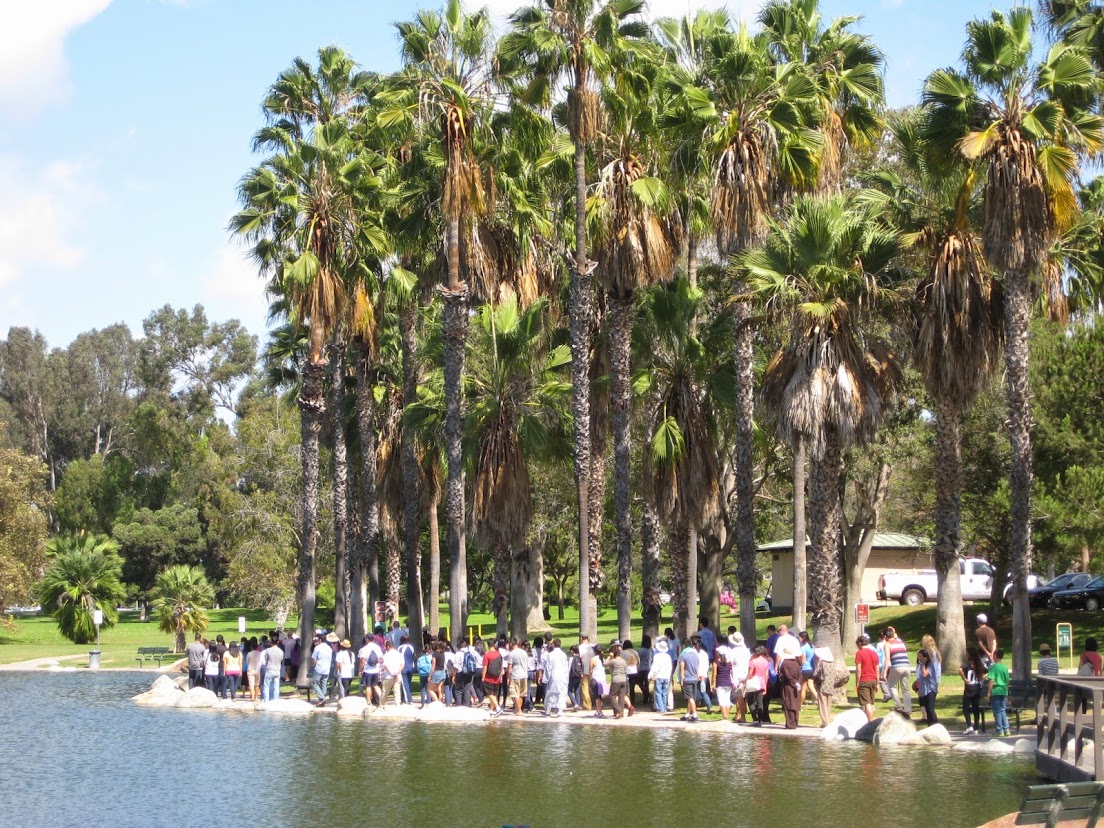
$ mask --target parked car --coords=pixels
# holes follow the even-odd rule
[[[1068,572],[1057,576],[1046,583],[1029,590],[1028,595],[1030,607],[1038,608],[1047,607],[1051,598],[1059,590],[1068,590],[1083,586],[1093,579],[1092,574],[1073,572]]]
[[[881,600],[895,600],[904,605],[917,606],[927,601],[935,600],[938,592],[936,571],[932,569],[913,572],[887,572],[879,578],[879,587],[876,596]],[[981,559],[967,559],[963,558],[959,560],[961,592],[963,600],[971,601],[984,600],[991,596],[992,569],[989,563]]]
[[[1104,577],[1097,577],[1087,583],[1070,589],[1055,591],[1050,600],[1050,606],[1060,609],[1083,609],[1091,611],[1098,611],[1104,604]]]

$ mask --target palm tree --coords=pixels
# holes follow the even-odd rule
[[[681,224],[669,191],[661,179],[651,174],[658,159],[650,80],[656,68],[644,59],[626,63],[615,72],[615,82],[605,91],[607,119],[606,140],[610,160],[601,168],[592,204],[598,280],[605,290],[609,322],[610,401],[615,449],[615,503],[618,575],[617,598],[618,637],[629,638],[632,613],[631,422],[631,343],[635,298],[639,291],[672,277],[681,241]]]
[[[500,40],[499,61],[503,71],[526,82],[518,95],[524,103],[547,110],[562,83],[567,86],[566,126],[574,149],[574,253],[568,257],[571,274],[568,308],[572,371],[574,440],[573,449],[578,508],[578,544],[580,564],[580,633],[597,634],[596,593],[601,581],[601,562],[592,553],[588,523],[591,464],[590,403],[590,330],[593,307],[591,275],[597,265],[587,255],[586,202],[587,198],[586,151],[601,130],[601,99],[597,88],[605,81],[620,53],[648,33],[639,16],[645,5],[644,0],[544,0],[539,4],[518,9],[511,17],[511,30]]]
[[[125,600],[126,592],[121,582],[122,560],[117,554],[118,545],[105,536],[81,535],[55,538],[46,546],[52,558],[42,578],[35,588],[35,594],[39,603],[55,620],[62,635],[77,645],[95,642],[98,633],[94,620],[94,611],[102,610],[104,628],[111,628],[118,621],[117,604]]]
[[[989,264],[1003,274],[1005,345],[1005,382],[1012,449],[1010,490],[1012,530],[1010,555],[1013,587],[1013,668],[1017,679],[1029,677],[1031,661],[1030,616],[1026,593],[1032,560],[1031,525],[1032,452],[1028,330],[1031,311],[1031,279],[1039,277],[1052,243],[1076,218],[1079,206],[1072,186],[1079,169],[1078,153],[1096,155],[1104,142],[1104,120],[1092,112],[1100,82],[1088,54],[1076,46],[1054,44],[1040,62],[1033,62],[1032,12],[1022,7],[968,23],[962,70],[937,70],[926,80],[923,99],[928,112],[929,137],[948,153],[956,153],[984,168],[982,194],[982,250]]]
[[[844,449],[871,437],[885,417],[902,374],[895,353],[865,328],[880,310],[898,298],[885,284],[891,264],[900,251],[900,238],[840,196],[826,199],[804,196],[797,199],[782,222],[774,224],[764,246],[747,251],[738,261],[751,296],[757,298],[769,314],[788,322],[789,337],[766,367],[761,394],[765,410],[777,412],[782,435],[805,434],[811,463],[808,505],[810,532],[810,598],[816,643],[841,653],[842,589],[840,551]]]
[[[246,175],[238,187],[242,210],[231,219],[231,230],[249,240],[262,274],[270,277],[269,292],[278,296],[296,324],[307,328],[307,355],[301,366],[301,389],[299,399],[302,432],[303,500],[299,563],[300,636],[306,641],[313,635],[319,493],[319,441],[325,407],[324,379],[328,361],[327,346],[345,316],[346,277],[364,239],[383,249],[385,239],[362,209],[364,189],[376,186],[379,159],[354,138],[348,119],[349,111],[365,79],[349,80],[352,69],[340,50],[322,49],[317,72],[300,59],[280,77],[267,96],[264,109],[270,123],[255,136],[255,147],[273,149],[276,153]],[[304,659],[297,682],[307,682],[309,666]]]
[[[914,111],[891,120],[889,127],[898,166],[873,173],[869,182],[874,189],[862,194],[863,201],[908,236],[925,270],[917,286],[915,298],[920,311],[913,335],[912,357],[919,368],[936,407],[934,458],[936,489],[934,552],[938,583],[937,634],[940,650],[948,664],[960,662],[966,646],[958,563],[962,548],[961,517],[961,422],[979,392],[987,388],[1000,354],[1002,330],[1000,291],[984,259],[976,227],[975,171],[963,163],[943,170],[933,162],[923,139],[920,114]]]
[[[823,142],[811,126],[810,113],[814,111],[818,89],[801,64],[775,60],[766,35],[751,36],[742,26],[737,32],[718,31],[708,46],[714,58],[707,91],[688,89],[703,117],[710,118],[708,141],[714,159],[714,182],[711,194],[711,212],[719,254],[727,258],[764,238],[768,219],[790,188],[810,186],[816,179],[818,158]],[[737,572],[742,631],[746,638],[755,635],[754,609],[757,585],[753,501],[754,414],[753,337],[750,309],[742,284],[736,283],[733,322],[736,411],[734,434]],[[803,612],[802,589],[805,580],[796,574],[803,561],[804,547],[795,543],[795,625]],[[794,447],[802,445],[795,435]]]
[[[174,653],[184,652],[187,634],[200,634],[208,627],[209,619],[203,607],[208,606],[214,602],[214,591],[201,567],[177,565],[168,568],[157,575],[153,593],[152,607],[159,613],[159,628],[163,631],[174,635]]]
[[[404,68],[392,90],[379,98],[386,110],[379,115],[382,124],[406,124],[436,155],[440,178],[440,202],[447,280],[438,290],[444,302],[445,328],[446,447],[448,473],[445,503],[450,562],[450,613],[453,632],[464,630],[468,612],[462,442],[463,427],[462,388],[470,286],[462,265],[462,249],[471,235],[474,219],[488,208],[489,195],[478,155],[481,136],[495,93],[489,63],[492,32],[486,9],[467,15],[458,0],[449,0],[443,14],[420,11],[415,20],[396,24],[400,36]]]
[[[669,285],[656,287],[643,294],[640,323],[637,327],[638,353],[647,354],[633,380],[634,390],[650,400],[649,440],[644,452],[643,472],[645,507],[645,560],[647,569],[654,569],[654,556],[648,547],[657,541],[650,511],[668,527],[671,538],[675,635],[685,640],[693,605],[689,563],[696,550],[695,529],[718,508],[719,476],[716,454],[715,403],[722,398],[721,387],[730,371],[725,354],[732,321],[723,313],[701,326],[705,299],[702,290],[682,278]]]
[[[1098,68],[1104,67],[1104,5],[1098,0],[1040,0],[1039,4],[1044,21],[1063,41],[1086,51]]]

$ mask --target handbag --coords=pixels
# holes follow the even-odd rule
[[[752,675],[747,678],[745,685],[745,691],[749,693],[760,692],[764,690],[762,679],[757,675]]]
[[[919,682],[918,680],[914,680],[911,686],[913,691],[916,692],[920,691],[919,690]]]

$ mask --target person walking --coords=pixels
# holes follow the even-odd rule
[[[647,678],[653,685],[652,699],[654,711],[661,714],[668,712],[668,698],[674,666],[669,651],[669,645],[666,637],[659,637],[656,643],[655,650],[652,656],[650,669]]]
[[[770,717],[765,702],[766,693],[769,685],[770,657],[765,645],[759,645],[754,649],[754,654],[749,663],[748,675],[745,685],[745,689],[748,707],[751,713],[753,727],[760,727],[764,724],[771,724]]]
[[[551,717],[559,717],[562,712],[567,692],[570,663],[562,648],[560,639],[554,639],[544,656],[543,665],[545,685],[544,705],[546,714]]]
[[[699,659],[698,650],[700,646],[694,647],[693,640],[685,646],[679,657],[678,665],[680,682],[687,709],[686,713],[680,720],[692,722],[698,721],[697,710],[697,699],[700,686],[699,671]]]
[[[580,636],[578,648],[582,669],[580,680],[581,706],[584,711],[590,711],[592,707],[590,666],[593,660],[594,652],[594,647],[591,643],[588,635],[584,634]]]
[[[742,724],[746,722],[747,705],[746,692],[746,683],[749,673],[751,653],[745,642],[743,635],[738,631],[733,631],[729,636],[728,658],[732,666],[733,697],[736,707],[735,721]]]
[[[634,711],[632,707],[628,705],[628,681],[627,664],[622,655],[622,646],[615,644],[610,648],[610,657],[604,662],[604,666],[609,669],[610,680],[609,695],[614,714],[613,719],[621,719],[626,713],[631,716]]]
[[[796,729],[799,723],[800,703],[802,683],[802,671],[801,664],[803,657],[799,646],[794,645],[798,642],[794,641],[780,642],[776,650],[778,661],[777,670],[780,687],[781,703],[784,713],[786,729]]]
[[[869,723],[875,719],[875,698],[879,683],[878,664],[878,655],[874,647],[870,646],[870,636],[863,634],[856,639],[855,670],[856,692],[860,706],[866,715]]]
[[[911,716],[912,703],[910,685],[911,666],[906,645],[897,635],[894,627],[887,627],[885,631],[889,658],[888,664],[883,678],[889,687],[896,710],[907,717]]]

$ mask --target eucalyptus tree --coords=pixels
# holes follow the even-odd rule
[[[471,14],[465,13],[459,0],[449,0],[443,14],[420,10],[413,21],[397,23],[404,67],[387,93],[378,97],[384,110],[378,117],[383,126],[409,124],[418,141],[425,141],[438,170],[440,199],[438,206],[445,262],[445,283],[437,288],[444,303],[444,341],[447,464],[446,517],[450,565],[450,614],[453,631],[464,630],[468,613],[462,437],[463,431],[462,390],[470,285],[462,266],[462,245],[471,245],[473,223],[486,210],[491,194],[478,155],[496,92],[490,64],[492,29],[485,9]]]
[[[601,132],[602,116],[600,89],[621,54],[647,35],[647,27],[640,17],[646,0],[546,0],[518,10],[511,16],[511,30],[499,41],[499,65],[507,75],[521,79],[520,101],[546,111],[566,88],[566,105],[562,116],[573,146],[574,174],[574,252],[567,257],[571,275],[569,291],[568,318],[572,365],[574,439],[573,448],[578,510],[578,547],[580,562],[580,633],[597,634],[596,593],[601,583],[600,549],[590,544],[591,532],[588,523],[591,467],[590,360],[590,329],[593,311],[592,274],[597,264],[587,256],[587,148]]]
[[[707,89],[687,88],[703,118],[709,118],[707,142],[713,161],[714,178],[710,206],[718,252],[724,257],[735,255],[763,239],[769,218],[792,188],[808,188],[815,182],[823,140],[810,119],[819,89],[802,64],[775,59],[766,34],[752,35],[743,27],[736,31],[717,31],[708,48],[713,57]],[[737,577],[744,637],[755,636],[754,608],[756,584],[753,498],[754,406],[753,336],[751,309],[737,268],[733,320],[735,385],[734,464],[737,517],[736,522]],[[803,614],[804,545],[795,540],[795,625],[800,627]],[[803,473],[803,434],[785,433],[795,450],[794,471]],[[803,517],[795,509],[795,524]]]
[[[605,290],[609,325],[610,402],[615,448],[615,508],[617,535],[617,602],[618,638],[629,638],[632,612],[631,424],[632,412],[631,376],[631,344],[635,302],[639,291],[672,278],[682,238],[682,224],[669,190],[657,173],[663,163],[655,123],[652,86],[657,66],[644,53],[616,68],[612,83],[603,93],[607,122],[600,154],[603,161],[591,205],[598,279]]]
[[[669,529],[673,580],[674,628],[678,639],[685,640],[694,606],[690,599],[688,539],[692,526],[700,525],[718,508],[719,474],[716,449],[717,402],[726,398],[725,387],[731,374],[726,354],[732,323],[725,313],[706,320],[704,291],[681,278],[671,284],[653,287],[642,296],[640,318],[635,334],[642,359],[633,379],[634,391],[651,401],[648,427],[649,441],[643,458],[644,499]]]
[[[1012,451],[1010,477],[1012,535],[1013,669],[1017,678],[1029,677],[1031,661],[1031,622],[1026,592],[1032,561],[1031,526],[1032,451],[1028,329],[1031,311],[1031,280],[1039,278],[1054,240],[1075,222],[1079,207],[1073,186],[1083,157],[1098,155],[1104,140],[1104,120],[1093,111],[1101,84],[1088,53],[1078,47],[1058,42],[1036,61],[1033,39],[1033,15],[1029,8],[1018,7],[1007,13],[996,12],[968,24],[961,69],[942,69],[929,75],[922,95],[928,115],[928,135],[948,153],[957,153],[982,169],[982,250],[989,264],[1003,275],[1005,362],[1005,384]]]
[[[362,208],[364,188],[377,185],[380,159],[355,138],[349,120],[367,77],[353,72],[353,64],[339,49],[321,49],[317,71],[301,59],[279,77],[265,98],[264,110],[268,123],[254,138],[255,149],[268,149],[275,153],[245,175],[239,186],[240,211],[231,219],[231,229],[251,243],[254,259],[292,322],[307,330],[307,354],[299,367],[301,375],[299,401],[302,434],[303,500],[299,561],[300,636],[304,641],[313,636],[316,575],[319,487],[319,441],[326,405],[324,383],[328,360],[327,347],[345,317],[348,272],[360,242],[366,240],[382,250],[383,238]],[[305,685],[310,665],[301,663],[297,683]]]
[[[773,224],[764,245],[748,251],[738,259],[749,293],[788,328],[786,339],[765,370],[761,395],[764,406],[778,412],[781,432],[805,434],[811,457],[808,505],[810,532],[810,598],[816,643],[840,654],[843,591],[840,566],[841,496],[845,448],[869,439],[885,418],[902,375],[896,354],[877,335],[877,313],[901,304],[892,284],[894,263],[901,250],[900,235],[878,223],[842,196],[827,198],[799,196],[783,220]]]
[[[999,358],[1002,341],[1001,294],[982,253],[978,224],[979,212],[975,174],[969,163],[937,164],[923,138],[922,113],[914,110],[890,119],[891,153],[896,163],[869,175],[861,200],[906,235],[917,269],[923,269],[914,294],[918,312],[912,332],[914,358],[935,406],[934,470],[936,483],[934,552],[938,585],[936,636],[944,659],[951,664],[961,661],[966,647],[959,568],[962,545],[961,508],[961,423],[977,395],[988,387]]]

